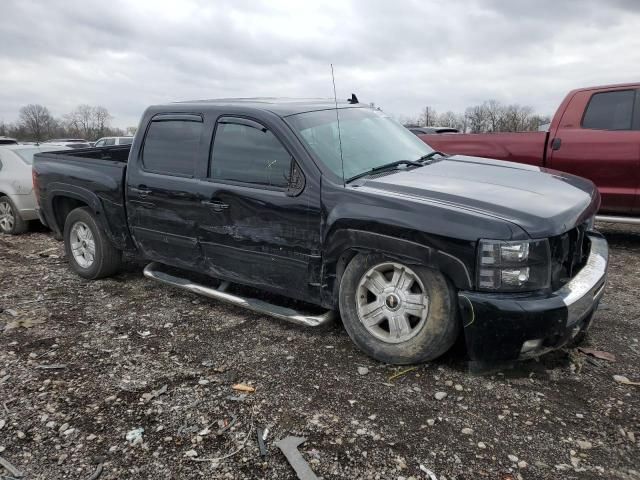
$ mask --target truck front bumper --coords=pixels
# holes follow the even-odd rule
[[[563,346],[589,327],[593,315],[604,292],[608,259],[608,246],[606,241],[601,235],[590,231],[589,236],[591,247],[587,262],[577,275],[561,288],[550,294],[492,294],[464,291],[459,293],[459,303],[463,321],[466,345],[471,360],[492,362],[513,360],[538,356],[546,352]]]

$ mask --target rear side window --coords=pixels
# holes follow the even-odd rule
[[[582,124],[583,128],[591,129],[612,130],[630,130],[632,126],[633,109],[635,97],[635,90],[625,90],[623,91],[617,91],[597,93],[592,96],[587,107]]]
[[[142,162],[145,169],[152,172],[183,176],[193,176],[195,164],[199,148],[199,144],[203,128],[202,122],[179,120],[165,120],[161,121],[153,121],[150,126],[146,135],[143,149]]]
[[[211,158],[210,175],[215,180],[229,181],[247,183],[258,185],[284,188],[288,186],[291,166],[291,156],[273,133],[265,128],[257,128],[241,124],[229,123],[219,123],[216,129]]]
[[[120,138],[119,143],[121,145],[127,145],[132,144],[133,139],[132,137],[130,138]]]

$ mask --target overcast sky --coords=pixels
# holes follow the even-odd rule
[[[597,84],[640,81],[640,1],[542,0],[530,1],[488,0],[426,1],[334,1],[184,0],[178,1],[2,0],[0,27],[0,121],[14,121],[22,104],[41,103],[59,117],[81,103],[106,106],[114,117],[113,126],[136,125],[140,114],[148,104],[190,99],[257,96],[332,97],[330,63],[334,63],[338,96],[343,99],[355,91],[361,101],[374,102],[394,116],[416,116],[423,106],[432,105],[437,111],[458,110],[490,98],[533,106],[540,113],[551,113],[569,89]]]

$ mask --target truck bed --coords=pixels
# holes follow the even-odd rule
[[[448,154],[459,154],[511,161],[538,166],[544,166],[545,151],[548,132],[510,132],[508,133],[464,134],[432,134],[418,135],[422,140],[433,148]]]
[[[40,156],[52,154],[52,158],[61,159],[65,157],[70,157],[74,159],[82,158],[83,159],[91,159],[115,161],[122,163],[127,163],[131,145],[120,145],[116,146],[91,148],[71,150],[62,150],[53,152],[49,152]]]
[[[40,214],[47,225],[60,237],[64,227],[64,219],[69,210],[85,204],[101,214],[98,221],[104,222],[104,229],[109,233],[114,244],[123,250],[131,246],[126,220],[125,195],[125,177],[130,145],[59,151],[35,154],[33,166],[34,182],[38,185]]]

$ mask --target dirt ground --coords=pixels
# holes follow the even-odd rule
[[[62,246],[46,232],[0,238],[0,456],[32,479],[98,479],[297,478],[274,441],[291,434],[308,438],[299,449],[318,477],[358,479],[640,479],[640,386],[621,384],[612,378],[619,374],[640,382],[640,228],[600,225],[611,244],[610,282],[586,346],[614,354],[616,362],[592,357],[575,350],[564,350],[507,369],[479,375],[469,372],[462,349],[455,350],[444,358],[392,378],[407,369],[377,363],[358,352],[339,323],[319,330],[305,329],[176,290],[143,278],[140,264],[132,264],[115,278],[92,282],[82,280],[67,268]],[[256,428],[268,428],[266,457],[259,455]],[[239,382],[254,387],[256,392],[243,394],[231,387]],[[0,479],[12,478],[0,465]],[[137,428],[145,429],[136,441]],[[436,474],[432,478],[420,465]]]

